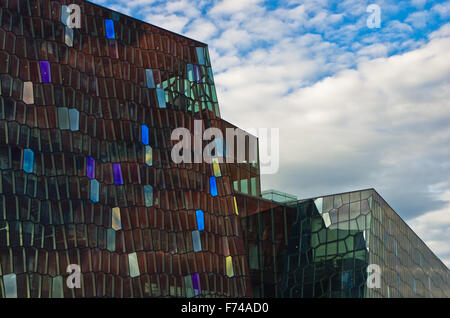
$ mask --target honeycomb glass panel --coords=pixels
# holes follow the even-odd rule
[[[33,83],[31,82],[24,82],[23,87],[23,99],[24,103],[29,104],[33,104],[34,102],[34,96]]]
[[[194,252],[200,252],[202,249],[201,241],[200,236],[200,232],[197,230],[192,232],[192,239]]]
[[[17,298],[17,281],[16,274],[14,273],[11,274],[3,275],[3,283],[5,291],[5,297],[8,298]]]
[[[23,169],[23,170],[28,173],[32,173],[33,172],[34,158],[34,152],[30,149],[24,149]]]
[[[50,67],[50,63],[47,61],[40,61],[40,65],[41,77],[42,82],[45,83],[51,82],[51,76]]]
[[[122,224],[121,220],[120,209],[119,207],[116,207],[112,209],[112,228],[117,231],[122,229]]]
[[[69,120],[70,130],[73,131],[78,131],[79,129],[79,112],[77,109],[73,109],[73,108],[69,110]]]
[[[94,179],[95,177],[95,159],[91,157],[87,157],[86,162],[86,167],[87,177],[91,179]]]
[[[204,214],[202,210],[198,210],[196,211],[197,227],[198,231],[203,231],[204,229]]]
[[[148,207],[153,206],[153,189],[150,185],[146,185],[144,186],[144,190],[145,206]]]
[[[90,182],[90,200],[96,203],[97,202],[99,201],[99,190],[100,186],[98,181],[96,179],[92,179]]]
[[[105,19],[105,23],[106,37],[109,39],[115,39],[115,32],[114,25],[114,21],[110,19]]]
[[[128,254],[129,269],[129,273],[131,277],[136,277],[140,275],[139,265],[138,264],[137,254],[135,251],[134,253]]]

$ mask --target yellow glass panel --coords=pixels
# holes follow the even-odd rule
[[[214,176],[219,177],[221,177],[221,172],[219,163],[218,158],[212,158],[213,167],[214,175]]]
[[[148,166],[152,166],[152,148],[150,146],[146,146],[145,149],[145,162]]]
[[[117,231],[118,230],[122,229],[121,224],[120,208],[116,207],[112,209],[112,228]]]
[[[233,267],[232,258],[233,257],[229,256],[227,257],[226,258],[226,268],[227,276],[229,277],[233,277],[234,275],[234,271]]]
[[[233,197],[234,201],[235,212],[237,216],[238,215],[239,215],[237,204],[236,197]]]

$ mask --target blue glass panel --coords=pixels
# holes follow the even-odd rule
[[[33,172],[34,158],[34,152],[30,149],[24,149],[23,169],[23,170],[28,173],[32,173]]]
[[[71,131],[78,131],[79,129],[79,111],[76,109],[73,108],[69,110],[69,114],[70,128]]]
[[[225,147],[224,140],[219,138],[217,138],[213,141],[215,141],[216,148],[216,156],[221,157],[225,157]]]
[[[204,229],[204,214],[202,210],[198,210],[196,211],[197,225],[199,231],[205,230]]]
[[[213,196],[217,196],[218,194],[217,188],[216,179],[215,177],[210,177],[210,194]]]
[[[92,179],[90,183],[90,200],[96,203],[97,202],[99,201],[99,183],[97,180],[93,179]]]
[[[148,88],[153,88],[157,87],[155,85],[154,77],[152,69],[146,69],[146,83]]]
[[[189,81],[193,82],[195,80],[194,75],[194,66],[191,64],[187,64],[187,77]]]
[[[69,12],[68,6],[64,5],[62,6],[61,7],[61,22],[65,25],[67,26],[68,24],[68,19],[70,15],[70,10]]]
[[[145,185],[144,188],[144,196],[146,208],[147,207],[153,206],[153,190],[152,186],[148,185]]]
[[[198,63],[201,65],[205,65],[204,48],[202,47],[196,47],[196,50],[198,59]]]
[[[193,231],[192,233],[192,237],[194,252],[198,252],[202,250],[201,242],[200,237],[200,232],[198,231]]]
[[[156,91],[158,100],[159,108],[166,108],[166,104],[165,93],[164,89],[160,88],[157,88]]]
[[[149,143],[149,129],[146,125],[142,125],[141,128],[141,140],[144,145],[148,145]]]
[[[114,24],[113,20],[109,19],[105,19],[106,38],[107,37],[109,39],[114,39],[115,37]]]

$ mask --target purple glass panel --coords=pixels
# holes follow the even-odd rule
[[[121,167],[120,163],[115,163],[117,164],[113,164],[114,182],[117,185],[122,185],[123,183],[123,178],[122,174]]]
[[[40,66],[42,82],[51,82],[51,76],[50,67],[50,63],[47,61],[40,61]]]
[[[93,157],[88,157],[87,160],[87,175],[90,179],[94,179],[95,177],[95,159],[91,158]]]
[[[200,281],[199,274],[197,273],[193,274],[192,275],[192,279],[193,287],[195,295],[197,295],[201,294],[200,283]]]

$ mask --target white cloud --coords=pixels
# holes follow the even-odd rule
[[[428,246],[437,254],[441,256],[442,261],[450,268],[450,189],[450,184],[443,182],[438,184],[437,183],[438,189],[433,189],[434,185],[430,186],[430,191],[434,193],[437,199],[447,202],[446,206],[440,209],[428,212],[409,221],[411,227],[421,239],[425,241]]]

